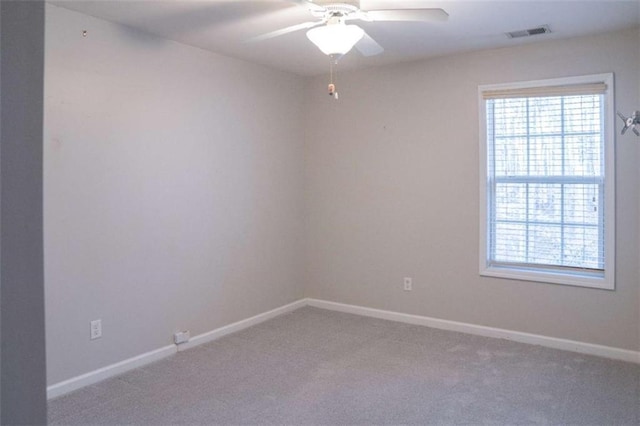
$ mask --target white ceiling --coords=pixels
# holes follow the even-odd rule
[[[606,32],[640,25],[640,0],[540,1],[521,0],[501,1],[472,0],[462,1],[457,0],[439,1],[410,0],[401,2],[405,6],[443,8],[450,16],[448,22],[420,23],[396,22],[355,22],[386,49],[383,54],[372,57],[364,57],[354,49],[340,61],[340,69],[361,68],[488,48],[494,48],[532,42]],[[252,37],[292,25],[314,20],[306,8],[291,0],[133,0],[118,1],[65,0],[50,2],[63,7],[139,29],[158,36],[219,53],[302,75],[315,75],[327,72],[328,60],[306,37],[304,30],[259,42],[246,42]],[[537,27],[548,24],[553,33],[520,39],[508,39],[505,32]],[[368,8],[393,6],[399,0],[361,0],[362,5]]]

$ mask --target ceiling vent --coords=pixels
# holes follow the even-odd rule
[[[508,32],[506,34],[508,38],[519,38],[526,37],[543,34],[551,33],[551,31],[547,25],[542,26],[530,29]]]

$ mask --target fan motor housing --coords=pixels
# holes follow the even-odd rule
[[[312,0],[313,3],[320,5],[326,8],[328,8],[328,6],[335,6],[346,5],[354,7],[359,10],[360,5],[360,1],[358,0],[345,0],[341,1],[331,0]]]
[[[325,8],[321,11],[311,10],[311,13],[318,18],[322,18],[337,17],[337,18],[344,17],[351,14],[356,14],[359,10],[357,6],[357,1],[352,2],[348,3],[337,3],[333,0],[328,2],[321,2],[319,1],[313,2]]]

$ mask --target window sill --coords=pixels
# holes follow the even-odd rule
[[[605,273],[578,273],[580,272],[565,273],[553,271],[546,271],[522,268],[498,266],[488,266],[480,271],[481,276],[520,280],[574,286],[611,290],[615,289],[613,279]]]

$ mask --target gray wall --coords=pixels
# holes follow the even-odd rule
[[[638,141],[634,136],[618,137],[616,165],[617,204],[616,291],[610,291],[482,277],[478,273],[479,222],[478,85],[609,72],[615,72],[617,109],[630,112],[639,106],[640,56],[637,46],[640,34],[636,30],[459,55],[414,63],[343,73],[339,77],[340,102],[332,101],[326,94],[326,76],[318,77],[309,85],[307,98],[306,187],[307,246],[306,251],[306,295],[317,298],[624,348],[639,350],[638,192]],[[413,276],[413,292],[402,291],[402,278]]]
[[[46,48],[44,170],[45,269],[48,379],[49,385],[170,344],[174,332],[188,328],[194,336],[303,298],[302,272],[303,136],[304,79],[144,34],[48,4],[46,20]],[[89,321],[102,318],[103,338],[89,341]]]
[[[2,43],[2,9],[0,6],[0,150],[1,150],[2,132],[2,119],[1,115],[2,107],[2,70]],[[2,300],[2,285],[1,270],[0,272],[0,342],[2,341],[2,316],[1,312]],[[0,424],[2,421],[2,387],[0,384]],[[1,342],[0,345],[0,379],[2,375],[2,347]],[[0,224],[0,260],[1,258],[1,222]],[[2,217],[1,208],[1,199],[0,202],[0,218]],[[0,167],[0,186],[1,184],[1,165]],[[1,151],[0,152],[0,159],[1,157]]]
[[[0,322],[1,326],[0,375],[0,424],[46,424],[46,392],[43,269],[42,222],[42,128],[44,37],[44,4],[40,1],[23,2],[0,2],[0,192]]]
[[[637,235],[638,239],[638,243],[639,251],[636,258],[636,263],[638,270],[638,276],[640,276],[640,230]],[[639,347],[640,345],[640,284],[639,282],[638,301],[639,310],[638,319],[638,335]],[[636,53],[639,63],[640,61],[640,42],[636,42]],[[640,75],[638,75],[638,81],[637,88],[638,98],[640,101]],[[636,160],[636,164],[640,165],[640,149],[638,149]],[[632,105],[632,110],[640,110],[640,102],[638,102],[634,108]],[[640,18],[640,5],[638,8],[638,15]],[[638,185],[636,189],[640,192],[640,185]],[[640,196],[639,194],[638,201],[640,204]],[[639,143],[640,143],[640,140],[635,140]],[[640,63],[638,66],[640,67]]]

